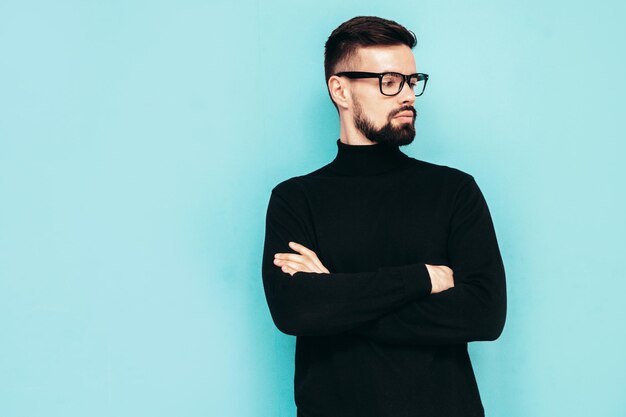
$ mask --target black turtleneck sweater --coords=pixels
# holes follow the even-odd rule
[[[467,341],[495,340],[502,332],[506,314],[505,274],[488,206],[473,177],[459,170],[418,160],[404,154],[397,146],[376,145],[347,145],[337,139],[338,152],[334,160],[316,171],[283,181],[272,190],[267,211],[262,273],[265,293],[274,324],[284,333],[297,336],[295,360],[295,399],[299,417],[456,417],[483,416],[484,412],[467,349]],[[331,274],[298,272],[291,276],[273,263],[275,253],[296,253],[287,245],[292,240],[314,251]],[[431,294],[431,282],[425,264],[446,265],[453,269],[455,286],[438,294]]]

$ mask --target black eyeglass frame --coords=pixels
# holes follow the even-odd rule
[[[420,96],[424,93],[425,89],[429,76],[428,74],[422,73],[417,73],[406,75],[401,73],[395,72],[389,72],[379,73],[356,71],[345,71],[333,74],[336,76],[345,76],[351,79],[372,78],[379,78],[379,89],[381,93],[386,96],[393,96],[397,95],[402,91],[404,84],[410,82],[411,77],[417,76],[418,81],[424,81],[424,85],[422,90],[419,94],[415,94],[416,98]],[[383,77],[388,74],[393,74],[401,76],[403,78],[400,85],[397,93],[393,94],[384,94],[382,87],[382,81]]]

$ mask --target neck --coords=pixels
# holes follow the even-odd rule
[[[374,142],[370,145],[364,144],[348,144],[338,138],[337,143],[337,153],[336,157],[330,164],[329,168],[333,171],[342,175],[351,176],[373,175],[379,174],[397,169],[405,165],[410,158],[400,150],[397,145],[393,145],[379,144]]]

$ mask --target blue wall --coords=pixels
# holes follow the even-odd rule
[[[426,94],[418,100],[417,139],[405,152],[414,157],[459,168],[474,175],[489,202],[507,271],[510,310],[504,333],[496,342],[471,344],[471,353],[488,417],[626,416],[626,302],[622,257],[626,254],[625,158],[624,99],[626,92],[624,47],[626,10],[622,2],[510,1],[376,2],[319,0],[297,8],[287,1],[241,2],[171,1],[95,2],[0,1],[0,416],[295,416],[292,395],[294,339],[279,332],[272,323],[262,291],[260,269],[266,207],[272,187],[284,179],[313,170],[334,158],[339,127],[323,83],[322,46],[333,27],[356,14],[374,14],[394,19],[414,30],[420,40],[415,51],[419,71],[431,74]]]

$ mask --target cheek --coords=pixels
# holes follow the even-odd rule
[[[389,121],[389,115],[394,109],[393,105],[383,100],[377,100],[370,104],[371,113],[371,117],[376,120],[380,123],[384,124]]]
[[[377,128],[381,128],[389,122],[389,111],[385,108],[381,106],[377,108],[373,109],[369,117]]]
[[[377,95],[372,97],[372,96],[367,95],[361,98],[360,103],[363,115],[377,128],[381,128],[389,122],[389,115],[394,109],[390,104],[383,101]]]
[[[388,117],[389,111],[384,103],[377,101],[373,100],[367,103],[368,116],[371,120],[375,121],[378,125],[386,123]]]
[[[391,122],[390,114],[394,111],[394,108],[387,106],[381,106],[380,112],[379,116],[383,123],[387,124],[385,123]]]

